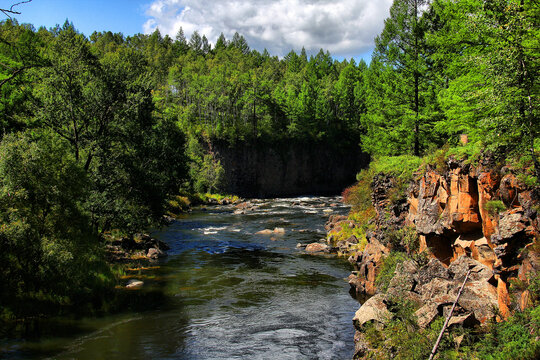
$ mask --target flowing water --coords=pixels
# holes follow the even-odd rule
[[[348,212],[335,198],[309,197],[305,198],[262,200],[254,201],[255,209],[234,215],[234,206],[220,206],[197,210],[152,235],[168,243],[171,248],[168,258],[160,263],[160,268],[139,275],[145,283],[141,290],[132,291],[133,295],[146,294],[137,305],[120,314],[92,319],[51,321],[23,336],[6,336],[0,343],[0,358],[25,359],[47,358],[58,359],[318,359],[351,359],[353,352],[353,329],[351,320],[358,304],[348,293],[349,286],[345,280],[351,269],[343,259],[305,254],[295,246],[317,241],[325,235],[323,226],[329,214]],[[285,232],[268,235],[256,234],[259,230],[283,228]]]

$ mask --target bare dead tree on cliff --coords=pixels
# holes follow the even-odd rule
[[[448,315],[445,321],[430,355],[429,360],[432,360],[437,352],[440,342],[451,318],[454,310],[458,302],[462,292],[465,286],[469,276],[471,272],[471,270],[469,270],[466,275],[462,284],[459,290],[455,301],[454,302],[449,314]]]
[[[19,11],[15,11],[14,8],[22,4],[29,3],[33,0],[25,0],[14,4],[8,9],[4,9],[0,8],[0,11],[9,18],[11,19],[12,17],[12,15],[19,15],[22,13]]]

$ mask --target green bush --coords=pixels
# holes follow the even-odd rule
[[[388,230],[385,234],[385,243],[395,250],[400,251],[405,251],[409,254],[415,254],[419,248],[419,239],[418,235],[414,226],[405,226],[396,230]]]
[[[502,211],[506,210],[506,207],[502,201],[498,200],[489,200],[485,205],[485,210],[492,216],[498,215]]]
[[[403,155],[399,156],[382,156],[374,160],[370,166],[374,173],[382,173],[393,176],[399,184],[409,183],[414,178],[414,174],[418,171],[423,162],[423,159],[419,157],[410,155]]]
[[[540,307],[538,306],[532,309],[528,309],[523,312],[518,312],[504,322],[492,324],[489,329],[489,331],[481,336],[475,348],[479,358],[488,360],[537,359],[540,357],[540,342],[537,340],[540,335]]]
[[[380,271],[377,276],[375,282],[377,287],[380,291],[385,292],[388,288],[390,282],[394,275],[397,265],[408,259],[405,253],[399,252],[392,252],[384,258]]]

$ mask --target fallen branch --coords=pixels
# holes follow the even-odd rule
[[[433,359],[436,353],[441,340],[445,330],[448,325],[449,321],[452,316],[454,310],[461,295],[463,289],[467,281],[470,274],[471,270],[469,270],[466,275],[462,285],[457,295],[455,302],[454,302],[449,314],[446,319],[444,324],[439,335],[430,355],[429,360]]]

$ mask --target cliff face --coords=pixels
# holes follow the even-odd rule
[[[508,169],[495,170],[485,166],[474,167],[450,160],[444,172],[428,168],[418,179],[410,184],[406,198],[390,201],[390,193],[394,184],[391,177],[379,175],[374,178],[372,199],[377,215],[374,221],[375,230],[367,233],[367,244],[363,252],[352,255],[349,259],[359,271],[348,279],[357,295],[372,296],[356,313],[354,322],[358,331],[356,338],[358,359],[367,351],[362,330],[365,322],[384,324],[391,315],[386,308],[397,299],[404,299],[416,305],[415,316],[421,329],[427,327],[436,317],[447,313],[467,272],[472,271],[452,321],[463,326],[486,323],[491,319],[501,320],[508,317],[513,310],[524,309],[531,303],[529,291],[517,287],[510,297],[509,290],[511,281],[526,284],[540,269],[537,243],[540,238],[539,197],[535,190],[526,188]],[[423,261],[406,260],[398,265],[384,291],[376,287],[376,279],[381,270],[384,260],[396,246],[391,234],[407,237],[407,228],[418,241],[413,249],[402,237],[399,247],[410,254],[429,254]]]
[[[356,146],[352,148],[334,148],[326,144],[296,143],[260,143],[239,143],[232,145],[221,143],[212,143],[213,150],[224,168],[227,181],[224,191],[246,197],[267,197],[288,196],[308,194],[315,195],[334,195],[339,193],[347,186],[354,182],[357,172],[368,164],[370,158],[365,154],[359,153]]]

